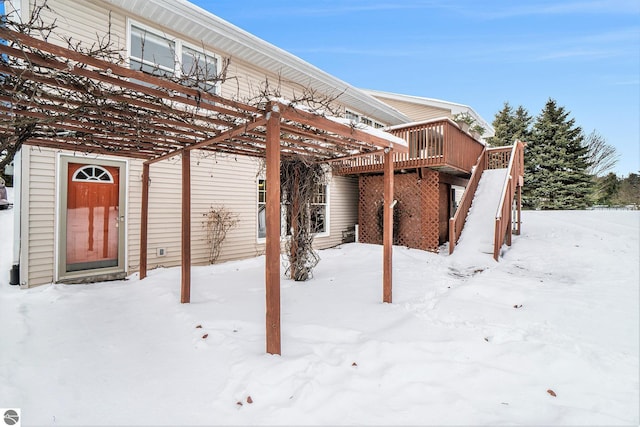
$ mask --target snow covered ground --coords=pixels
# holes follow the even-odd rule
[[[25,291],[8,285],[13,211],[0,211],[0,408],[21,408],[23,425],[171,425],[256,424],[321,425],[350,424],[421,425],[465,424],[480,425],[526,424],[547,425],[637,425],[639,421],[639,211],[524,212],[523,233],[497,264],[489,254],[435,254],[398,247],[394,252],[394,304],[382,304],[382,247],[354,243],[323,251],[313,280],[302,284],[282,279],[282,356],[265,355],[264,325],[264,257],[193,269],[192,304],[179,304],[180,272],[177,268],[152,270],[148,279],[81,285],[47,285]]]

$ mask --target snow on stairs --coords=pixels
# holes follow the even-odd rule
[[[459,240],[456,246],[455,252],[476,253],[481,252],[493,255],[494,235],[496,214],[502,193],[505,181],[507,169],[490,169],[483,172],[481,177],[475,194],[463,229]]]

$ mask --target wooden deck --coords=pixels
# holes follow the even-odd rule
[[[409,142],[409,153],[394,153],[394,170],[421,168],[426,167],[459,176],[469,177],[473,167],[484,148],[483,144],[470,135],[463,131],[452,121],[448,119],[440,119],[438,120],[388,129],[388,132]],[[383,153],[339,159],[334,160],[335,173],[343,175],[369,173],[378,173],[383,171]]]

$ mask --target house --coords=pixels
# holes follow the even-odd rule
[[[313,211],[304,227],[314,231],[316,249],[343,243],[343,234],[359,222],[361,241],[383,244],[383,302],[392,302],[392,257],[394,237],[397,244],[433,250],[449,236],[455,245],[471,198],[466,191],[455,217],[451,186],[464,185],[474,189],[480,172],[492,163],[480,137],[468,134],[452,120],[453,108],[422,99],[402,100],[403,96],[362,91],[183,0],[59,0],[39,1],[11,0],[8,5],[10,22],[37,22],[36,38],[19,26],[0,27],[3,80],[0,89],[0,135],[20,148],[14,160],[15,220],[13,283],[27,288],[50,282],[79,283],[121,279],[137,271],[143,280],[149,268],[181,265],[181,302],[190,303],[190,265],[208,263],[210,247],[202,221],[212,210],[223,206],[238,221],[223,243],[220,261],[265,255],[266,324],[267,352],[280,354],[280,258],[289,212]],[[297,158],[313,164],[333,164],[328,180],[315,186],[310,205],[281,206],[281,161]],[[324,98],[322,106],[344,118],[330,117],[301,102],[310,96]],[[500,246],[512,223],[510,219],[496,222],[496,241]],[[430,110],[444,114],[426,119],[416,114]],[[505,205],[508,214],[519,180]]]
[[[45,283],[123,277],[138,270],[142,161],[110,156],[90,156],[76,152],[25,145],[16,158],[20,190],[16,194],[16,214],[20,219],[20,249],[15,261],[20,267],[20,284],[29,287]],[[254,97],[267,81],[278,83],[282,98],[294,99],[308,85],[330,96],[339,94],[342,107],[369,119],[379,127],[407,122],[407,117],[398,111],[315,67],[187,2],[109,0],[85,2],[66,0],[49,0],[41,15],[45,22],[56,20],[57,27],[48,40],[66,47],[65,36],[89,45],[107,33],[125,51],[131,67],[153,62],[143,56],[141,45],[154,43],[154,58],[165,73],[180,72],[169,57],[175,53],[180,58],[206,54],[206,60],[219,71],[226,58],[231,58],[227,74],[234,77],[213,88],[216,93],[231,100]],[[264,166],[261,160],[250,157],[197,151],[191,154],[192,169],[191,220],[193,227],[192,264],[208,263],[208,254],[202,226],[203,217],[212,206],[223,206],[238,217],[238,225],[229,232],[219,261],[256,256],[265,252],[264,205]],[[180,192],[181,160],[177,157],[152,167],[149,201],[148,267],[179,265],[180,260],[180,205],[171,202]],[[95,182],[99,175],[115,186],[109,197],[119,200],[114,206],[120,217],[117,230],[109,229],[107,241],[100,244],[109,246],[107,261],[86,259],[90,253],[88,240],[68,225],[75,221],[65,206],[73,202],[67,195],[76,190],[69,187],[82,186],[79,181]],[[322,201],[325,219],[315,239],[318,248],[334,246],[342,242],[342,232],[357,221],[357,180],[337,177],[329,181]],[[25,21],[30,13],[29,2],[14,1]]]
[[[32,138],[24,143],[15,160],[16,267],[19,271],[19,283],[25,288],[53,282],[83,282],[123,278],[141,269],[184,264],[185,253],[184,234],[190,235],[189,264],[206,264],[210,258],[202,219],[214,207],[223,207],[237,217],[237,226],[228,232],[219,261],[251,257],[265,253],[267,241],[267,179],[264,161],[244,149],[208,149],[201,140],[195,149],[172,151],[153,144],[130,146],[119,140],[116,154],[111,145],[104,149],[87,149],[87,135],[74,124],[61,126],[51,138]],[[459,130],[450,117],[467,111],[490,132],[490,126],[469,107],[442,101],[358,89],[186,1],[138,0],[49,0],[38,15],[44,22],[56,25],[46,42],[65,48],[80,42],[87,47],[108,41],[122,54],[124,67],[160,77],[177,78],[188,75],[189,68],[198,63],[204,73],[197,87],[212,96],[232,102],[258,98],[271,90],[282,99],[297,99],[307,88],[333,99],[332,105],[353,122],[384,129],[404,140],[413,152],[404,155],[396,151],[394,167],[402,216],[412,220],[399,222],[396,243],[434,251],[448,237],[447,223],[454,209],[450,186],[465,186],[484,143]],[[383,184],[382,154],[367,156],[370,147],[356,144],[353,150],[336,156],[341,162],[328,183],[318,189],[314,210],[315,247],[326,248],[342,243],[344,233],[359,222],[361,242],[382,243],[379,207]],[[26,22],[35,8],[32,1],[11,0],[6,11]],[[186,160],[188,164],[190,220],[180,221],[183,209],[176,201],[183,190]],[[411,240],[412,221],[423,230],[418,241]],[[441,163],[433,163],[435,144],[439,146]],[[150,156],[159,161],[149,170],[144,167]],[[422,204],[410,206],[410,199],[423,200]],[[176,137],[173,144],[190,144]],[[170,89],[164,102],[172,102]],[[416,164],[415,157],[428,156]],[[156,124],[154,129],[171,131]],[[227,79],[215,79],[224,73]],[[357,143],[370,139],[363,136]]]

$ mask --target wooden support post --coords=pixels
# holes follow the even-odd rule
[[[520,235],[521,231],[521,222],[522,200],[522,186],[518,184],[516,188],[517,194],[516,198],[517,202],[517,208],[516,231],[516,235]]]
[[[494,252],[493,256],[496,261],[498,261],[503,241],[503,237],[500,232],[497,231],[501,229],[501,219],[496,217],[495,222],[495,228],[496,232],[494,234]]]
[[[453,253],[455,248],[456,240],[455,236],[456,236],[455,220],[452,216],[449,220],[449,256]]]
[[[141,226],[140,235],[139,258],[140,263],[139,274],[140,279],[146,278],[147,274],[147,262],[148,240],[148,216],[149,194],[149,183],[150,167],[148,163],[143,163],[142,178],[142,189],[141,212]]]
[[[272,106],[267,114],[266,137],[266,258],[265,270],[266,302],[266,352],[272,354],[281,354],[280,307],[280,112],[277,104]]]
[[[383,302],[392,303],[392,256],[393,234],[393,220],[394,180],[393,149],[385,150],[384,161],[384,183],[383,228]]]
[[[181,303],[190,303],[191,277],[190,273],[191,261],[191,196],[190,163],[190,150],[184,150],[182,154],[182,208],[181,265],[182,269],[181,284]]]

